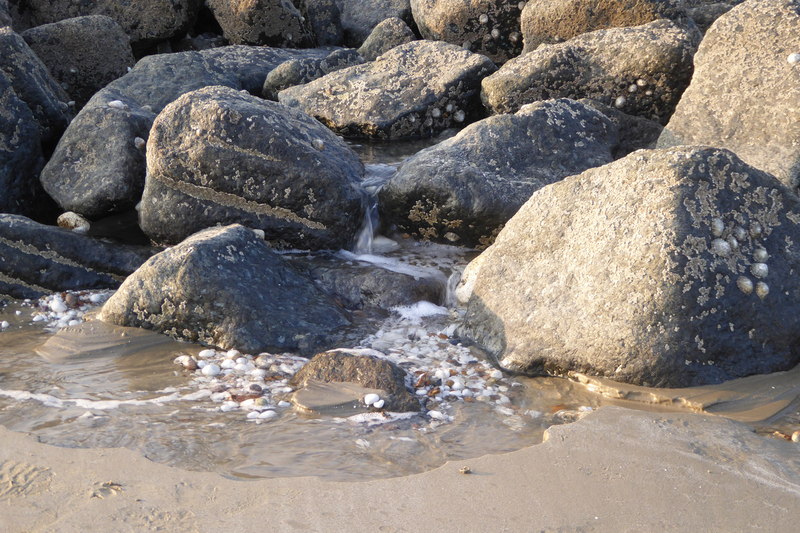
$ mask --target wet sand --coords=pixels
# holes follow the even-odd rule
[[[66,449],[39,444],[30,437],[0,428],[0,522],[4,531],[192,531],[424,531],[437,530],[481,532],[516,531],[793,531],[800,520],[800,444],[758,436],[746,425],[722,418],[685,413],[640,412],[611,406],[603,408],[576,423],[550,428],[545,443],[506,454],[450,463],[432,471],[412,476],[355,483],[340,483],[303,478],[234,481],[212,473],[191,472],[154,463],[126,449]],[[472,474],[458,473],[463,466],[471,467]]]

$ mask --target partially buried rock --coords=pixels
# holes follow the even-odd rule
[[[148,247],[118,245],[84,236],[64,229],[43,225],[21,216],[0,214],[0,294],[18,298],[37,298],[55,291],[116,288],[125,277],[141,265],[154,251]]]
[[[468,52],[454,45],[431,41],[415,41],[392,49],[372,62],[336,71],[305,85],[287,89],[279,93],[279,101],[314,116],[336,132],[346,136],[391,139],[427,137],[448,128],[469,122],[481,113],[478,97],[481,79],[497,69],[487,57]]]
[[[699,33],[682,28],[667,20],[659,20],[641,26],[605,29],[581,35],[562,43],[540,46],[536,50],[513,59],[507,63],[496,73],[483,81],[481,97],[486,107],[494,113],[513,113],[526,103],[557,97],[594,99],[627,113],[666,123],[692,76],[692,58],[699,40]]]
[[[537,191],[499,235],[494,245],[480,256],[478,268],[468,276],[474,283],[463,332],[496,356],[503,368],[530,373],[565,373],[572,370],[639,385],[679,387],[713,383],[747,375],[788,369],[799,362],[800,316],[794,312],[800,289],[796,274],[800,268],[800,200],[772,176],[747,165],[729,151],[709,148],[680,147],[663,150],[639,151],[606,166],[584,172]]]
[[[359,54],[368,61],[372,61],[397,46],[416,40],[416,37],[413,32],[403,20],[396,17],[392,17],[385,20],[376,26],[358,50]]]
[[[348,67],[363,63],[364,60],[357,51],[350,49],[340,49],[323,58],[316,58],[312,57],[299,59],[292,59],[282,63],[268,74],[264,82],[262,93],[263,97],[274,101],[278,101],[278,93],[282,90],[293,86],[305,84],[332,72]]]
[[[488,118],[471,125],[454,137],[422,151],[404,162],[397,174],[379,191],[384,220],[396,224],[399,230],[419,238],[474,247],[487,247],[505,224],[537,189],[566,177],[612,161],[612,150],[617,143],[617,130],[610,120],[601,113],[578,102],[561,99],[526,105],[514,115],[500,115]]]
[[[364,195],[360,183],[363,168],[357,156],[341,139],[307,115],[226,87],[209,87],[182,96],[161,113],[155,123],[148,144],[148,172],[140,209],[140,226],[155,242],[174,243],[201,229],[215,225],[239,222],[264,231],[266,239],[276,246],[312,249],[346,247],[353,239],[363,219]]]
[[[314,39],[311,29],[303,16],[291,1],[283,0],[205,0],[223,31],[224,36],[233,44],[240,44],[297,47],[307,47],[313,45]]]
[[[791,61],[791,55],[800,53],[800,0],[751,0],[738,6],[719,18],[706,34],[695,58],[695,74],[659,140],[660,147],[684,144],[700,144],[722,147],[732,150],[747,163],[769,172],[791,188],[800,185],[800,63]]]
[[[382,390],[386,395],[379,395],[384,400],[383,409],[397,412],[421,410],[420,402],[406,389],[406,371],[391,362],[372,355],[364,355],[355,350],[350,353],[345,349],[316,354],[291,380],[290,385],[297,388],[305,387],[309,382],[338,383],[354,383],[364,388]]]
[[[335,345],[335,332],[350,323],[344,312],[307,277],[299,273],[251,230],[238,224],[199,232],[179,244],[156,255],[130,276],[102,308],[99,316],[102,320],[121,325],[141,327],[165,333],[177,338],[214,345],[224,349],[237,349],[246,353],[296,351],[308,353]]]

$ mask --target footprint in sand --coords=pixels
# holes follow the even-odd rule
[[[41,492],[49,487],[51,481],[52,475],[49,469],[35,466],[26,463],[10,461],[5,461],[0,464],[0,501],[20,496],[29,496]]]
[[[96,498],[103,499],[108,497],[113,496],[123,491],[123,487],[121,484],[111,481],[101,483],[96,483],[94,489],[91,494],[90,498]]]

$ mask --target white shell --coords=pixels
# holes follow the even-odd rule
[[[456,122],[460,123],[464,121],[465,119],[465,115],[464,111],[460,110],[459,110],[454,113],[453,118]]]
[[[765,283],[760,281],[756,285],[755,291],[758,297],[762,299],[766,297],[769,293],[769,286]]]
[[[759,247],[754,250],[753,257],[755,260],[762,263],[768,260],[769,256],[768,252],[763,247]]]
[[[751,274],[758,278],[763,278],[767,276],[769,272],[768,264],[764,263],[755,263],[750,267]]]
[[[626,98],[623,96],[619,96],[615,99],[614,104],[615,108],[622,108],[626,103]]]
[[[745,230],[745,229],[740,226],[736,226],[733,231],[733,234],[735,238],[739,240],[743,240],[746,238],[747,234]]]
[[[737,280],[737,287],[745,294],[750,294],[753,290],[753,284],[751,280],[745,276],[740,276]]]
[[[489,19],[488,15],[486,14],[481,14],[479,17],[479,21],[481,24],[485,24],[488,23]]]
[[[731,245],[723,239],[718,238],[711,241],[711,251],[716,255],[723,257],[728,257],[731,252]]]
[[[721,236],[725,228],[724,222],[719,218],[714,218],[711,222],[711,230],[713,235],[717,237]]]

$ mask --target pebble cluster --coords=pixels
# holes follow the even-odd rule
[[[56,293],[40,299],[36,304],[32,316],[32,323],[45,322],[48,329],[55,330],[65,327],[77,325],[82,322],[86,313],[104,302],[112,295],[113,291],[90,292],[86,291],[70,291],[61,293]],[[24,303],[31,303],[29,299]]]

